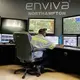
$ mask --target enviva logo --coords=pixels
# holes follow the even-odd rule
[[[57,9],[65,10],[69,9],[70,5],[70,2],[68,1],[63,1],[59,2],[55,3],[57,2],[45,2],[47,3],[41,2],[43,3],[39,2],[27,3],[26,4],[26,10],[32,11],[30,10],[32,10],[36,11],[38,7],[38,10],[45,10],[45,11],[49,9],[50,10],[59,10]]]

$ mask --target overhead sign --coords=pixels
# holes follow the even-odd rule
[[[26,10],[28,11],[28,15],[56,15],[54,14],[59,15],[66,15],[66,9],[67,11],[70,7],[70,1],[62,1],[60,2],[45,2],[47,3],[41,2],[30,2],[26,3]]]

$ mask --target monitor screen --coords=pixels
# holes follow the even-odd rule
[[[46,40],[47,39],[54,44],[58,44],[59,42],[58,43],[59,40],[57,36],[46,36]]]
[[[78,47],[80,47],[80,36],[78,36]]]
[[[1,33],[0,35],[0,44],[1,42]]]
[[[1,16],[0,18],[0,28],[1,26]]]
[[[54,23],[55,25],[54,19],[29,19],[29,32],[32,33],[38,33],[39,29],[46,28],[47,29],[47,33],[50,34],[54,34],[54,25],[55,27]]]
[[[73,17],[63,18],[63,34],[80,34],[80,16],[77,16]]]
[[[21,32],[26,31],[26,30],[27,26],[26,28],[27,24],[27,20],[23,20],[13,19],[1,18],[1,33],[6,34],[11,34],[15,32]]]
[[[1,34],[1,43],[9,43],[10,40],[13,40],[13,35],[11,34]]]
[[[75,46],[76,48],[77,44],[77,37],[70,37],[66,36],[68,37],[63,37],[63,44],[67,46]]]

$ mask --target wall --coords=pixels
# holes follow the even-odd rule
[[[64,0],[65,1],[69,1],[70,3],[69,9],[67,10],[64,11],[68,14],[64,15],[60,15],[62,16],[58,15],[54,15],[50,16],[46,15],[48,16],[40,15],[30,16],[28,15],[28,11],[26,9],[26,3],[31,2],[42,2],[46,3],[51,1],[52,3],[53,1],[57,3],[57,2],[61,1],[59,2],[64,1],[62,0],[55,0],[57,1],[53,0],[0,0],[0,16],[4,17],[13,18],[26,19],[30,17],[31,19],[31,17],[38,18],[56,18],[56,24],[55,31],[56,29],[55,34],[56,35],[60,35],[62,32],[62,17],[74,15],[79,15],[80,13],[80,0],[75,0],[77,1],[73,0]],[[38,7],[37,10],[38,12]]]

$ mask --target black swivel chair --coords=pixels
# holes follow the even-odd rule
[[[41,66],[40,68],[41,64],[41,63],[43,59],[44,58],[39,58],[34,60],[33,62],[32,57],[32,52],[39,51],[43,51],[46,49],[35,49],[35,51],[30,43],[29,36],[29,34],[28,33],[22,32],[19,33],[20,32],[14,33],[14,39],[16,46],[16,52],[17,56],[22,63],[23,60],[24,64],[25,62],[27,66],[26,67],[26,68],[21,69],[17,70],[14,72],[15,74],[20,71],[23,71],[24,69],[25,72],[23,76],[21,77],[24,78],[26,77],[24,76],[32,70],[35,69],[35,71],[34,71],[38,77],[39,75],[40,77],[41,71]]]

